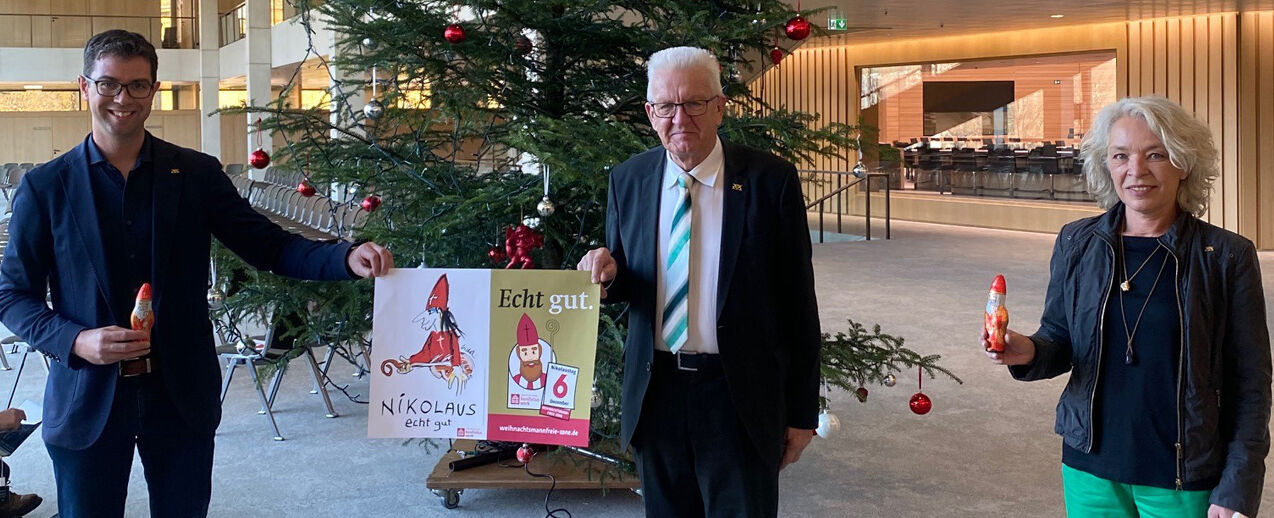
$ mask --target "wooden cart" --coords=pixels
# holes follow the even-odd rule
[[[426,487],[436,494],[445,508],[454,509],[459,505],[460,496],[464,489],[495,489],[541,489],[547,491],[552,483],[549,478],[531,477],[524,469],[505,467],[509,464],[519,464],[513,458],[505,462],[506,466],[494,463],[454,472],[448,467],[450,463],[461,458],[459,451],[472,451],[477,443],[472,440],[458,440],[453,443],[453,448],[442,457],[426,481]],[[622,474],[620,479],[608,479],[603,483],[598,480],[598,472],[604,468],[602,462],[570,451],[563,451],[559,453],[537,455],[529,465],[532,472],[552,475],[556,481],[555,489],[596,489],[601,488],[638,490],[641,486],[635,475]],[[570,459],[554,459],[558,455],[570,455]]]

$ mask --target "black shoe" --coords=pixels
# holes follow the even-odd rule
[[[41,497],[35,494],[24,494],[10,493],[6,502],[0,504],[0,517],[6,518],[13,517],[20,517],[26,515],[40,506],[43,501]]]

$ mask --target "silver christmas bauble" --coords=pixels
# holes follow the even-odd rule
[[[537,205],[537,210],[541,217],[547,218],[553,215],[556,209],[556,204],[552,201],[548,195],[545,195]]]
[[[366,117],[373,120],[377,120],[383,116],[384,112],[384,106],[377,100],[371,100],[362,108]]]
[[[592,390],[590,404],[591,408],[595,409],[601,406],[603,401],[601,395],[595,385]]]
[[[370,37],[365,37],[362,41],[362,45],[370,49],[374,49],[377,45],[375,40]]]
[[[207,294],[207,302],[210,310],[219,310],[224,305],[224,294],[216,289],[210,289]]]
[[[892,373],[886,375],[883,379],[883,384],[887,387],[892,387],[896,385],[897,381],[896,377]]]
[[[818,436],[825,439],[829,438],[834,434],[840,430],[840,421],[836,415],[826,411],[824,411],[818,415],[818,426],[815,431]]]

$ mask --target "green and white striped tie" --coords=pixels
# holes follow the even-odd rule
[[[665,343],[673,353],[677,353],[685,344],[688,338],[688,309],[691,221],[691,201],[690,188],[693,184],[695,178],[684,172],[679,178],[680,196],[673,215],[669,236],[669,252],[664,276],[665,288],[665,302],[663,311],[662,336]]]

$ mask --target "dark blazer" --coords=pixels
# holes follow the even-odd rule
[[[724,190],[717,315],[719,351],[735,408],[762,456],[776,467],[780,463],[785,427],[816,428],[818,407],[820,331],[811,260],[811,243],[800,183],[793,164],[771,155],[723,141],[724,163]],[[658,219],[662,178],[666,159],[665,148],[655,147],[617,166],[610,176],[607,222],[607,244],[618,265],[618,274],[609,288],[606,302],[625,301],[630,302],[623,380],[622,445],[628,446],[637,427],[650,378],[654,353],[658,255]]]
[[[118,365],[97,366],[71,354],[75,339],[82,330],[129,323],[116,321],[108,301],[112,300],[99,226],[90,183],[86,143],[27,173],[14,197],[9,240],[0,269],[0,322],[52,359],[44,401],[44,441],[69,449],[85,449],[99,438],[109,416],[118,376]],[[338,280],[350,278],[345,262],[350,243],[327,244],[312,242],[287,232],[254,210],[244,198],[239,195],[215,158],[150,137],[154,155],[152,258],[152,281],[156,322],[152,332],[152,350],[159,363],[159,372],[179,412],[194,429],[214,431],[221,417],[219,397],[220,372],[206,300],[211,237],[215,237],[254,267],[297,278]],[[46,285],[53,307],[46,305]]]

